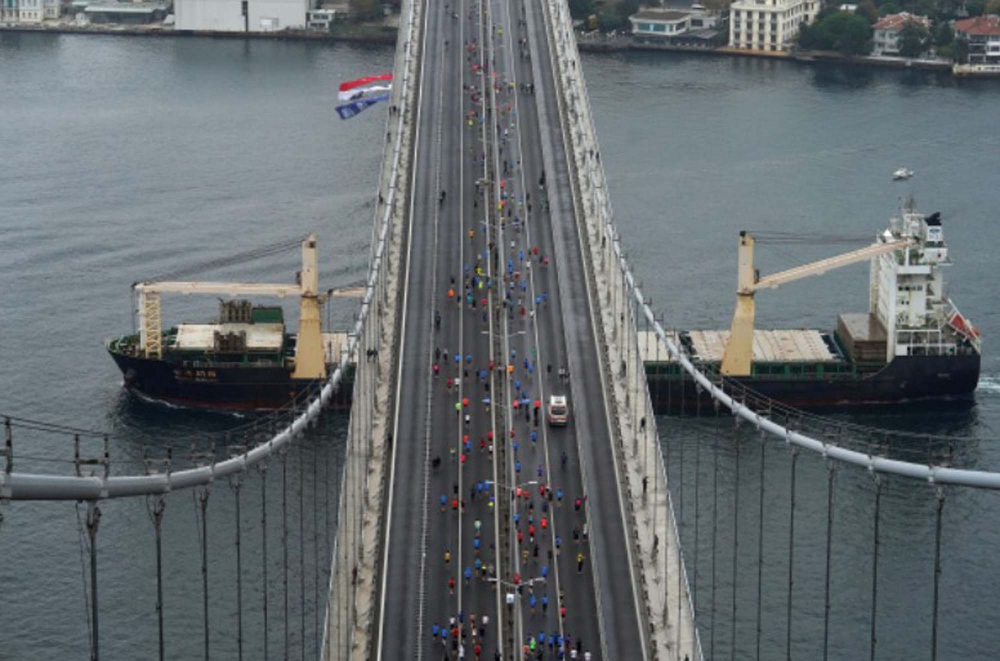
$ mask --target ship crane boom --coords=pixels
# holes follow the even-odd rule
[[[299,296],[302,292],[301,286],[292,284],[238,283],[190,281],[168,281],[164,282],[139,283],[135,285],[135,291],[150,294],[175,293],[180,294],[195,294],[202,295],[207,294],[231,296],[271,296],[281,298],[288,296]]]
[[[761,278],[753,265],[753,248],[756,240],[749,232],[741,232],[739,244],[737,301],[728,342],[725,348],[720,369],[724,376],[750,376],[751,370],[755,316],[754,294],[761,289],[773,289],[785,284],[810,276],[823,274],[831,270],[859,262],[869,260],[884,254],[907,248],[915,243],[913,237],[873,244],[866,247],[789,269]]]

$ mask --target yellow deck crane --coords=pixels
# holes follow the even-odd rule
[[[364,294],[364,289],[353,288],[329,291],[323,294],[319,293],[316,249],[317,241],[315,234],[311,234],[302,241],[302,270],[298,273],[298,284],[235,283],[194,281],[166,281],[137,283],[133,287],[138,296],[138,310],[140,334],[140,346],[147,358],[162,358],[162,327],[161,294],[168,293],[237,296],[271,296],[281,298],[292,296],[300,296],[300,315],[295,351],[295,368],[292,379],[321,379],[326,377],[326,364],[322,338],[321,319],[321,305],[332,297],[356,297]]]
[[[917,242],[912,238],[908,238],[876,243],[863,248],[786,270],[761,278],[753,263],[753,253],[756,240],[750,232],[740,231],[738,254],[738,279],[737,300],[729,338],[723,354],[721,369],[722,374],[728,376],[750,376],[753,351],[753,342],[755,319],[755,293],[762,289],[773,289],[785,284],[808,276],[821,275],[830,270],[872,259],[880,255],[907,248]]]

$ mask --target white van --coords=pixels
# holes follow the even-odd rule
[[[550,426],[566,426],[568,423],[568,405],[566,396],[551,395],[549,399],[548,408],[548,419]]]

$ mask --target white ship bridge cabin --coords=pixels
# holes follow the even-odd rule
[[[900,215],[891,219],[890,226],[877,237],[878,242],[885,243],[908,239],[913,242],[907,248],[883,254],[871,261],[870,298],[870,312],[886,331],[886,361],[896,356],[980,354],[981,349],[979,331],[964,317],[946,294],[943,267],[951,264],[939,212],[924,216],[914,211],[912,199],[907,198]]]

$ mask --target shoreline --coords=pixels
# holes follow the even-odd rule
[[[325,32],[314,30],[284,30],[269,32],[240,32],[201,30],[182,30],[156,25],[142,25],[132,26],[93,24],[82,26],[67,24],[46,25],[42,24],[0,24],[0,33],[31,33],[116,36],[167,37],[201,37],[235,39],[264,39],[269,40],[345,42],[354,44],[391,45],[396,43],[396,28],[387,29],[380,26],[364,25],[353,31],[347,32]]]
[[[92,24],[81,26],[65,23],[48,25],[44,24],[0,24],[0,33],[33,33],[157,37],[206,37],[210,38],[337,42],[359,45],[392,46],[396,41],[396,30],[379,25],[365,24],[330,32],[311,30],[285,30],[269,32],[237,32],[202,30],[178,30],[157,25],[125,26],[112,26]],[[791,61],[803,64],[838,64],[863,67],[929,71],[954,75],[951,62],[877,57],[846,57],[834,52],[819,51],[771,52],[742,50],[724,46],[716,48],[653,44],[636,42],[629,38],[603,39],[577,38],[579,52],[596,53],[644,52],[654,51],[727,57],[743,57]]]

